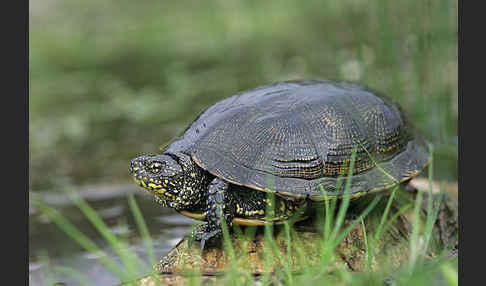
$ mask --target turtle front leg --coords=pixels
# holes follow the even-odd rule
[[[196,240],[201,241],[202,249],[206,241],[214,239],[220,239],[222,236],[222,225],[221,216],[229,229],[231,228],[234,215],[234,202],[232,194],[228,191],[229,187],[228,183],[219,178],[215,178],[208,186],[207,209],[207,215],[206,213],[205,223],[199,225],[197,229],[193,235]]]

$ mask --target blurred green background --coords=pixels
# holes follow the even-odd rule
[[[218,100],[257,86],[283,80],[321,78],[350,80],[365,84],[394,98],[402,104],[417,127],[435,145],[435,177],[442,180],[457,181],[457,1],[441,0],[390,1],[384,0],[298,1],[283,0],[273,1],[191,1],[129,0],[79,1],[44,0],[30,2],[30,33],[29,37],[30,85],[29,109],[30,189],[36,191],[60,188],[63,184],[109,184],[128,181],[128,163],[131,158],[142,153],[153,153],[176,136],[204,109]]]

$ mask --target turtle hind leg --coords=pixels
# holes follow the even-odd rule
[[[234,206],[232,192],[228,192],[229,184],[221,179],[216,177],[208,186],[207,209],[207,215],[206,213],[205,223],[200,224],[193,233],[194,240],[201,241],[202,249],[206,242],[219,240],[223,237],[222,223],[226,224],[228,230],[232,227],[232,223],[234,215]]]
[[[305,209],[306,204],[306,200],[302,199],[284,198],[278,195],[250,189],[241,190],[242,187],[235,187],[233,193],[237,217],[245,218],[250,220],[270,222],[281,222],[287,220],[296,215],[300,214],[302,209]]]

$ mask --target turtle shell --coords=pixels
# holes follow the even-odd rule
[[[417,175],[429,161],[426,142],[413,136],[412,128],[395,102],[389,98],[358,85],[344,82],[316,81],[295,81],[278,83],[243,92],[220,101],[203,111],[182,135],[165,148],[165,152],[182,152],[188,154],[201,168],[231,183],[262,191],[275,192],[283,196],[306,197],[316,200],[324,199],[323,190],[329,198],[343,196],[347,176],[343,178],[342,184],[337,184],[339,177],[348,173],[352,152],[356,150],[353,172],[350,184],[349,194],[355,197],[371,192],[388,189]]]

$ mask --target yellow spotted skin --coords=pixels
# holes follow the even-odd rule
[[[270,220],[270,214],[266,212],[268,208],[273,208],[274,213],[271,217],[271,221],[278,222],[284,221],[294,215],[297,211],[306,207],[306,199],[296,200],[291,200],[263,192],[257,191],[234,185],[232,186],[230,191],[234,193],[233,198],[236,207],[235,218],[239,218],[260,221]],[[268,196],[273,196],[273,206],[272,203],[272,198]]]
[[[151,192],[154,196],[156,201],[164,206],[179,210],[191,208],[201,208],[205,201],[206,194],[203,190],[208,184],[212,176],[207,176],[207,172],[197,167],[188,156],[183,154],[173,155],[161,154],[163,155],[150,155],[140,156],[132,160],[130,166],[130,172],[135,183]]]

